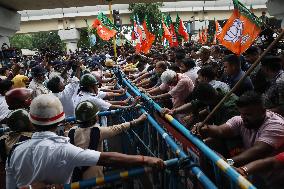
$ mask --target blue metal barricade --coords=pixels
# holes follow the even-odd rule
[[[161,112],[162,108],[145,94],[141,93],[137,87],[131,84],[127,79],[122,77],[124,75],[118,71],[116,75],[120,84],[129,87],[125,97],[136,96],[140,96],[145,102],[143,105],[130,110],[120,110],[100,112],[98,116],[107,116],[117,123],[130,121],[138,116],[138,110],[142,113],[147,113],[148,124],[144,127],[132,128],[124,133],[121,141],[122,149],[124,153],[149,155],[166,159],[172,159],[171,161],[177,161],[176,157],[187,160],[183,166],[173,166],[176,168],[157,173],[153,172],[148,168],[137,168],[113,174],[103,177],[73,183],[64,187],[69,189],[82,188],[120,181],[124,178],[140,175],[146,173],[151,177],[154,188],[176,189],[183,188],[196,189],[208,188],[212,189],[217,188],[231,188],[256,189],[253,185],[238,173],[213,151],[181,124],[170,115],[166,115],[163,117],[157,116],[155,112]],[[215,176],[211,177],[206,175],[199,166],[199,162],[196,161],[199,155],[204,155],[211,163]],[[192,148],[184,145],[184,141],[189,143],[200,151],[200,154],[196,155]],[[163,122],[159,119],[166,119],[170,124]],[[74,118],[67,118],[66,121],[74,121]],[[175,137],[177,132],[181,138]],[[224,177],[227,181],[223,182]],[[129,188],[138,188],[133,186]]]
[[[170,115],[167,114],[163,117],[167,120],[172,124],[172,126],[180,132],[192,143],[210,160],[212,161],[214,165],[218,167],[221,171],[225,173],[229,179],[235,183],[233,186],[235,185],[243,189],[254,189],[255,187],[248,181],[242,176],[233,168],[230,166],[221,158],[213,151],[198,138],[195,136],[187,129],[180,123]],[[155,110],[161,113],[162,108],[155,102],[146,95],[140,92],[138,88],[134,86],[126,79],[121,77],[122,83],[130,89],[135,95],[140,96],[146,100],[155,108]]]

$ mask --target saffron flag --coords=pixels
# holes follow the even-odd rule
[[[242,4],[237,0],[233,0],[234,5],[234,9],[233,13],[223,28],[222,31],[218,37],[219,40],[221,44],[236,54],[239,55],[246,51],[251,45],[258,36],[261,31],[261,21],[254,15]]]
[[[202,37],[201,32],[199,28],[199,34],[198,32],[199,36],[199,40],[198,38],[199,43],[203,43],[203,37],[202,39],[203,35]]]
[[[142,52],[146,53],[145,54],[149,53],[150,50],[154,41],[155,41],[155,35],[150,32],[148,28],[149,25],[150,27],[150,24],[146,15],[144,22],[143,21],[142,38]]]
[[[168,16],[166,18],[166,25],[168,26],[169,30],[169,31],[171,35],[172,40],[170,42],[169,40],[170,46],[171,47],[177,47],[178,45],[177,35],[176,34],[174,25],[171,19],[171,17],[168,13]]]
[[[133,29],[133,35],[132,37],[135,42],[135,46],[136,52],[137,54],[141,52],[142,50],[142,29],[139,23],[139,20],[137,15],[136,15],[133,21],[134,24]]]
[[[113,37],[114,37],[118,30],[116,26],[111,22],[107,16],[100,12],[98,16],[93,23],[93,28],[95,28],[100,38],[107,41]]]
[[[172,43],[172,39],[171,34],[169,30],[165,24],[163,20],[162,21],[163,34],[163,38],[166,39],[171,43]]]
[[[218,40],[220,39],[218,38],[222,31],[222,28],[217,20],[215,20],[215,28],[216,26],[215,31],[213,42],[213,44],[216,44],[217,43],[217,39]]]
[[[206,44],[207,42],[207,29],[206,28],[202,30],[202,44]]]
[[[222,29],[218,21],[216,19],[215,23],[216,29],[216,36],[219,36],[221,34],[222,30]]]
[[[178,27],[178,31],[179,35],[181,35],[185,41],[188,41],[189,39],[189,35],[187,31],[186,27],[185,27],[183,22],[177,14],[176,23]]]

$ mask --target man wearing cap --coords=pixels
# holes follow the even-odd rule
[[[83,101],[77,105],[75,112],[76,118],[78,125],[70,129],[67,136],[70,138],[70,143],[75,145],[84,149],[91,149],[96,150],[102,152],[103,150],[103,140],[108,139],[125,131],[133,127],[140,125],[146,121],[147,117],[144,113],[137,119],[131,120],[133,121],[123,123],[116,125],[110,125],[107,127],[101,127],[97,122],[98,117],[97,115],[98,111],[98,107],[93,103],[89,101]],[[73,181],[83,180],[99,176],[103,176],[103,167],[99,166],[91,167],[83,167],[79,169],[75,169],[73,176]]]
[[[37,66],[32,69],[32,74],[33,78],[31,82],[30,83],[28,88],[32,89],[33,91],[33,99],[41,94],[47,94],[51,92],[44,86],[43,82],[44,82],[46,78],[45,77],[46,70],[41,66]]]
[[[72,173],[75,167],[86,166],[93,166],[97,165],[106,166],[116,166],[125,167],[141,165],[153,167],[161,169],[165,166],[163,161],[158,158],[131,155],[127,155],[114,152],[100,152],[92,150],[85,150],[69,143],[69,138],[56,135],[55,132],[59,123],[65,119],[65,116],[61,102],[58,98],[51,94],[44,94],[35,98],[32,102],[30,107],[29,118],[32,123],[38,132],[34,133],[31,139],[13,147],[6,163],[6,189],[13,189],[39,182],[42,182],[46,184],[65,184],[70,183]]]
[[[124,101],[118,101],[120,102],[114,101],[110,101],[108,102],[104,100],[101,97],[103,96],[98,96],[98,92],[99,92],[98,88],[98,84],[99,84],[96,79],[92,74],[86,74],[82,76],[80,82],[80,91],[78,95],[74,98],[74,105],[76,106],[81,102],[87,100],[88,100],[96,104],[98,107],[100,111],[105,111],[109,109],[112,109],[129,108],[129,106],[124,106],[126,105]]]

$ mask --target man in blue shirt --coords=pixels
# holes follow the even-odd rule
[[[223,60],[224,66],[225,77],[221,80],[226,83],[231,87],[229,88],[233,88],[238,81],[245,75],[245,72],[241,70],[241,66],[240,59],[237,55],[231,54],[226,56],[225,56]],[[248,77],[245,78],[245,79],[240,85],[234,92],[237,96],[241,96],[244,92],[248,91],[253,90],[253,85],[250,78]]]

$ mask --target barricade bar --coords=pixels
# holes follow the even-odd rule
[[[121,109],[116,109],[118,110],[103,111],[98,113],[98,116],[107,116],[119,113],[123,110]],[[65,119],[66,122],[71,122],[76,121],[76,118],[71,116],[66,118]]]
[[[181,158],[186,158],[187,156],[185,153],[175,142],[162,128],[155,120],[154,118],[145,111],[145,109],[141,108],[140,107],[140,111],[147,114],[147,118],[148,120],[151,124],[160,134],[167,143],[171,148],[176,155]],[[213,182],[202,172],[199,167],[191,167],[191,170],[193,173],[195,175],[205,188],[210,189],[217,189],[217,188]],[[127,91],[126,95],[127,97],[131,96]]]
[[[234,182],[241,188],[244,189],[256,189],[256,187],[254,186],[234,169],[230,166],[212,150],[206,145],[198,138],[191,133],[191,132],[175,119],[170,115],[166,114],[164,117],[178,130],[190,141],[200,150],[204,153],[206,157],[210,159],[215,164]],[[142,94],[136,86],[132,86],[129,81],[124,78],[122,78],[123,83],[131,89],[137,95],[149,101],[149,103],[153,105],[156,110],[161,113],[162,108],[155,102],[149,97],[143,93]]]
[[[64,189],[82,189],[88,187],[92,187],[105,184],[107,183],[111,183],[119,180],[131,177],[134,177],[152,171],[152,168],[150,167],[139,167],[137,168],[131,169],[117,173],[107,176],[94,178],[77,182],[72,183],[70,184],[66,184],[64,185]],[[178,158],[175,158],[165,161],[164,162],[167,168],[178,164]]]

